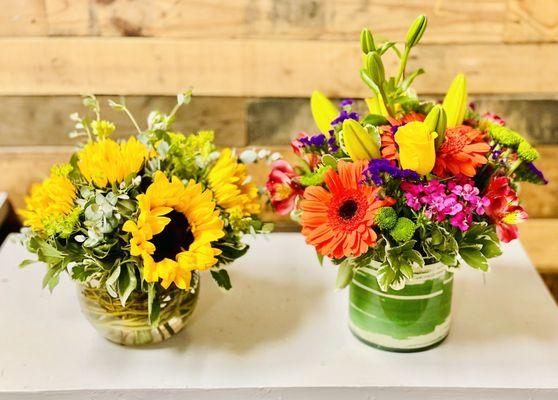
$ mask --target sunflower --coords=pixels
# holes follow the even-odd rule
[[[170,182],[162,171],[157,171],[154,176],[154,180],[145,193],[138,196],[139,210],[137,221],[127,220],[123,226],[123,230],[130,233],[130,253],[134,256],[141,256],[143,261],[143,277],[148,282],[156,282],[161,278],[163,287],[168,288],[173,281],[178,288],[186,289],[190,288],[191,271],[196,269],[205,270],[216,264],[216,256],[222,252],[212,247],[212,243],[224,236],[223,224],[212,200],[212,192],[203,189],[201,184],[190,180],[186,186],[174,175]]]
[[[32,186],[29,196],[25,198],[26,209],[18,211],[24,220],[24,225],[31,227],[34,232],[45,232],[49,235],[63,232],[68,224],[66,220],[70,217],[74,222],[77,218],[75,205],[76,191],[75,187],[67,176],[68,170],[63,167],[57,168],[53,168],[49,177],[40,184],[36,184]]]
[[[381,150],[382,158],[393,160],[398,160],[398,149],[394,139],[394,135],[398,127],[407,123],[415,121],[424,121],[425,115],[414,112],[410,112],[398,120],[391,118],[389,119],[390,125],[384,125],[380,127],[381,139]]]
[[[225,209],[228,212],[241,213],[246,216],[260,213],[260,205],[257,188],[253,183],[249,181],[245,164],[238,163],[230,148],[225,148],[221,153],[216,163],[209,172],[208,176],[209,186],[213,192],[218,205]]]
[[[432,172],[438,176],[444,177],[461,174],[472,178],[476,173],[476,168],[487,163],[487,159],[485,155],[490,149],[489,144],[483,141],[483,135],[482,131],[464,125],[453,128],[446,129],[444,140],[437,151],[436,162]]]
[[[356,257],[366,252],[368,248],[375,245],[377,236],[373,229],[375,214],[379,208],[391,203],[388,199],[380,200],[377,196],[378,188],[360,184],[362,173],[368,162],[362,161],[351,163],[340,160],[338,164],[338,172],[330,169],[323,177],[328,190],[320,186],[308,186],[300,203],[301,211],[302,232],[306,237],[306,242],[315,246],[320,254],[336,259],[351,256]]]
[[[105,188],[108,184],[121,183],[128,175],[138,172],[142,166],[144,161],[148,158],[148,152],[145,146],[135,138],[131,137],[126,141],[119,144],[111,139],[102,139],[96,142],[89,142],[82,150],[78,152],[78,164],[79,169],[88,182],[95,184],[98,188]]]

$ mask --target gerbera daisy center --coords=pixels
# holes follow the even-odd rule
[[[154,261],[158,262],[166,258],[173,259],[179,253],[183,251],[187,251],[190,245],[194,242],[194,238],[189,221],[183,214],[174,210],[165,216],[170,218],[170,222],[167,224],[162,232],[154,236],[151,240],[156,249],[153,255]]]
[[[341,205],[338,210],[338,215],[342,218],[346,220],[348,220],[354,217],[358,209],[358,205],[356,201],[353,199],[349,199],[344,202]]]

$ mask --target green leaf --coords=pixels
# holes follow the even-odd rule
[[[337,160],[333,156],[329,154],[324,154],[326,155],[323,155],[321,160],[324,165],[329,166],[334,169],[338,168],[337,167]]]
[[[394,281],[396,277],[395,271],[391,268],[389,264],[385,264],[380,267],[377,273],[377,281],[382,291],[387,291],[390,286]]]
[[[157,294],[157,291],[155,287],[155,283],[148,283],[148,314],[149,322],[152,327],[156,327],[159,323],[160,317],[160,305]]]
[[[320,253],[316,251],[316,255],[318,259],[318,261],[321,267],[322,266],[323,266],[324,255],[323,255]]]
[[[413,277],[413,270],[410,264],[402,264],[399,269],[405,278],[410,279]]]
[[[478,241],[482,244],[482,248],[481,251],[483,255],[487,258],[493,258],[501,255],[503,253],[502,252],[498,244],[492,240],[488,239],[482,239]]]
[[[42,287],[43,289],[48,286],[48,287],[51,292],[58,283],[59,281],[59,276],[60,270],[58,265],[52,265],[54,266],[49,266],[45,275],[42,282]]]
[[[380,89],[376,83],[374,82],[372,78],[365,69],[361,69],[360,71],[360,75],[362,79],[376,94],[380,94]]]
[[[268,223],[264,223],[260,229],[260,232],[265,233],[270,233],[274,230],[275,226],[275,224],[270,222],[266,222]]]
[[[136,289],[137,285],[136,271],[134,265],[130,263],[126,263],[126,268],[123,268],[118,278],[118,292],[121,304],[125,307],[126,302],[132,292]]]
[[[410,87],[415,78],[425,73],[424,69],[420,68],[407,75],[407,76],[401,84],[401,89],[405,91]]]
[[[177,103],[180,105],[186,105],[190,103],[192,98],[192,89],[189,89],[185,91],[184,92],[177,95]]]
[[[387,119],[384,116],[375,114],[369,114],[362,120],[362,124],[365,125],[371,125],[375,126],[388,125],[389,123]]]
[[[40,261],[36,260],[26,259],[27,260],[23,260],[19,265],[19,268],[23,268],[29,265],[39,262]]]
[[[116,283],[118,280],[121,271],[121,267],[119,264],[113,271],[107,279],[105,285],[109,294],[113,297],[117,297],[117,292]]]
[[[339,266],[335,285],[336,289],[341,289],[346,287],[351,281],[353,277],[353,264],[349,259],[345,259]]]
[[[378,51],[379,54],[382,55],[386,53],[390,48],[392,48],[397,44],[394,42],[389,41],[384,43],[383,43],[379,50]]]
[[[488,271],[488,263],[486,258],[479,249],[472,247],[467,247],[459,249],[459,254],[464,261],[469,265],[474,268],[479,269],[483,271]]]
[[[122,104],[117,103],[114,101],[110,99],[109,98],[108,103],[109,107],[114,110],[117,111],[121,111],[125,110],[125,106]]]
[[[39,255],[48,258],[62,259],[66,256],[55,247],[48,243],[43,241],[39,241],[41,242],[38,242],[38,249]]]
[[[231,283],[230,278],[227,271],[224,269],[217,269],[219,270],[211,269],[211,274],[213,278],[219,286],[220,287],[226,290],[230,290],[232,287]]]

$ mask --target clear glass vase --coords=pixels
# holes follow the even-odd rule
[[[119,299],[111,297],[105,288],[94,283],[78,285],[78,295],[82,311],[97,331],[107,339],[115,343],[128,346],[136,346],[161,342],[180,332],[185,326],[193,312],[199,296],[199,275],[195,270],[192,274],[191,289],[185,290],[177,288],[173,285],[159,295],[160,313],[160,322],[155,328],[150,325],[148,319],[148,302],[147,293],[135,290],[128,299],[124,308]]]
[[[426,350],[440,344],[447,336],[450,328],[453,281],[453,274],[441,263],[427,265],[423,268],[415,270],[413,278],[408,281],[403,289],[382,291],[377,282],[376,276],[379,266],[377,262],[368,267],[358,269],[350,285],[349,314],[350,329],[357,338],[370,345],[388,351],[406,352]]]

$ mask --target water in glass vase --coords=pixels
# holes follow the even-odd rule
[[[127,300],[125,307],[122,306],[119,299],[111,297],[104,287],[93,284],[86,284],[78,285],[78,295],[82,311],[94,328],[107,339],[118,344],[134,346],[157,343],[167,339],[181,331],[185,326],[193,312],[199,296],[199,274],[193,270],[192,275],[191,288],[187,290],[180,289],[173,286],[160,294],[159,302],[161,307],[159,324],[154,327],[149,324],[148,317],[148,301],[147,294],[139,291],[134,291]]]

